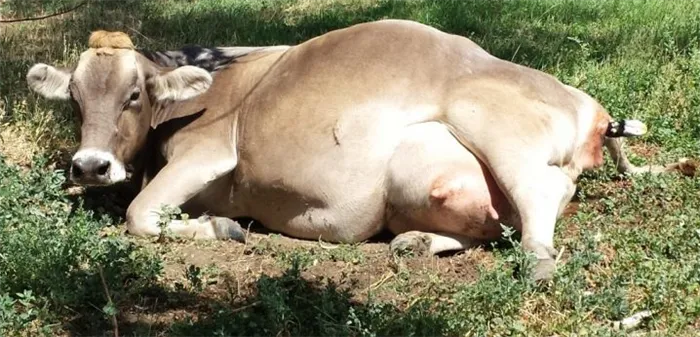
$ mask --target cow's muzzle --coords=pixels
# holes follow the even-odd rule
[[[646,133],[648,129],[646,125],[642,122],[638,120],[624,119],[622,120],[609,122],[605,135],[607,137],[615,138],[620,137],[631,137],[640,136]]]
[[[77,152],[73,157],[70,172],[70,180],[76,184],[92,186],[109,185],[125,180],[126,174],[123,164],[116,159],[111,153],[99,150],[91,149],[84,149]]]

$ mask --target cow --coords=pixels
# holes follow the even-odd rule
[[[603,147],[607,148],[620,173],[668,172],[668,166],[633,166],[622,150],[622,138],[645,134],[646,126],[638,120],[613,120],[605,108],[592,97],[546,73],[497,58],[467,38],[412,21],[389,19],[357,24],[328,32],[297,45],[208,49],[198,55],[189,50],[157,53],[137,50],[128,35],[121,32],[93,31],[75,67],[66,70],[38,62],[26,73],[29,87],[44,98],[70,101],[81,117],[80,146],[71,161],[70,180],[83,185],[110,185],[128,180],[140,182],[142,188],[126,210],[126,227],[131,236],[157,236],[165,229],[176,235],[204,239],[244,239],[245,232],[233,219],[244,216],[255,219],[271,230],[295,237],[341,243],[361,242],[388,228],[396,235],[389,245],[394,251],[408,247],[433,253],[470,248],[475,242],[498,239],[504,223],[520,231],[522,246],[538,259],[532,278],[539,280],[552,279],[555,251],[553,240],[556,221],[573,196],[578,175],[604,164]],[[180,206],[189,213],[203,216],[159,223],[159,212],[164,205]]]

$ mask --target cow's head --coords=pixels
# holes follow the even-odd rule
[[[87,185],[109,185],[126,179],[125,163],[130,163],[145,143],[150,128],[155,128],[158,124],[179,116],[165,115],[173,109],[153,109],[154,106],[163,106],[164,102],[184,100],[197,96],[207,90],[213,81],[210,73],[203,69],[192,66],[184,66],[172,69],[161,69],[135,50],[132,42],[126,34],[119,32],[95,31],[89,37],[89,49],[81,54],[78,64],[71,71],[40,63],[33,65],[27,75],[27,81],[31,89],[46,98],[57,100],[69,100],[81,118],[81,143],[79,149],[72,159],[70,179],[77,183]]]

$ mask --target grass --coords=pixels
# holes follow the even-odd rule
[[[76,124],[67,105],[44,101],[28,91],[24,77],[33,62],[72,65],[86,45],[90,29],[119,29],[130,34],[138,46],[152,49],[177,48],[187,44],[216,45],[254,45],[295,44],[328,31],[360,22],[384,18],[409,18],[447,31],[469,37],[497,56],[548,72],[598,98],[614,116],[644,119],[650,127],[649,135],[631,142],[633,163],[668,162],[682,156],[696,157],[700,146],[700,3],[693,0],[538,0],[486,1],[290,0],[126,1],[92,1],[75,12],[46,20],[0,25],[0,331],[0,335],[102,335],[114,329],[113,317],[122,335],[422,335],[517,336],[624,335],[609,324],[645,309],[654,313],[638,330],[650,336],[692,336],[700,326],[700,179],[676,175],[619,179],[608,162],[602,170],[581,177],[577,213],[559,221],[555,244],[564,250],[554,282],[547,287],[527,282],[529,261],[516,242],[446,257],[392,257],[384,242],[325,249],[317,243],[259,234],[248,247],[229,243],[158,242],[121,236],[120,212],[110,212],[112,196],[102,196],[105,190],[74,196],[64,190],[65,159],[76,146]],[[0,0],[0,18],[43,15],[78,4],[79,0],[23,1]]]

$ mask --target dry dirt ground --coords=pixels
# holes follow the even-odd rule
[[[267,233],[259,224],[251,226],[246,244],[230,241],[198,241],[171,239],[134,239],[161,252],[164,259],[164,274],[159,283],[174,290],[165,297],[156,293],[151,297],[147,296],[130,308],[121,308],[124,312],[121,321],[126,331],[130,331],[129,324],[151,326],[154,331],[169,327],[175,322],[189,319],[196,321],[199,315],[210,315],[216,308],[212,303],[225,303],[236,310],[244,310],[258,303],[250,303],[249,299],[255,297],[256,283],[261,276],[278,277],[288,269],[293,259],[299,259],[306,267],[302,269],[301,276],[304,280],[319,287],[335,284],[339,290],[350,290],[353,301],[366,302],[370,295],[373,300],[388,301],[400,308],[406,309],[432,287],[441,284],[468,283],[477,279],[480,267],[488,268],[493,261],[489,246],[438,256],[404,256],[398,259],[390,252],[389,245],[392,235],[384,232],[370,241],[352,245],[336,245],[312,240],[300,240],[274,233]],[[567,208],[564,216],[570,216],[576,212],[579,203],[573,201]],[[190,295],[197,286],[199,295],[195,298]],[[181,296],[172,296],[179,289],[184,290]],[[122,236],[125,228],[121,225],[118,230]]]
[[[168,303],[159,303],[147,300],[144,306],[136,305],[124,317],[126,322],[148,322],[156,326],[168,326],[174,321],[180,321],[187,317],[195,318],[192,313],[207,314],[211,309],[208,302],[200,299],[208,298],[226,302],[235,307],[239,301],[241,310],[256,303],[245,303],[247,298],[253,297],[257,280],[263,275],[277,277],[289,268],[289,262],[295,255],[309,265],[300,273],[304,280],[322,287],[330,283],[338,285],[339,289],[347,289],[352,292],[354,301],[366,301],[369,292],[374,299],[394,301],[399,306],[411,305],[402,300],[416,297],[389,286],[403,272],[411,273],[406,287],[418,293],[431,284],[431,278],[437,277],[443,281],[456,281],[467,282],[477,277],[477,264],[486,264],[489,260],[489,253],[481,249],[444,257],[419,256],[395,259],[390,252],[387,238],[381,242],[368,242],[350,246],[346,245],[339,246],[319,242],[299,240],[279,235],[252,232],[246,244],[229,241],[206,242],[174,241],[163,243],[147,243],[153,245],[166,246],[164,273],[161,283],[175,288],[193,287],[187,271],[199,268],[203,286],[198,300],[188,303],[186,299],[167,299],[178,302],[175,309],[168,308]]]

